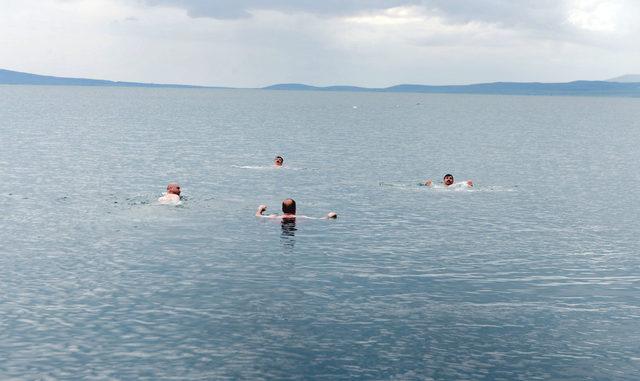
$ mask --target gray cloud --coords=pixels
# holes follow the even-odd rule
[[[371,15],[396,7],[411,7],[423,15],[436,16],[444,25],[461,26],[477,23],[503,32],[477,36],[465,30],[426,34],[418,30],[418,35],[407,36],[407,40],[416,45],[433,46],[452,44],[457,46],[461,40],[464,45],[482,44],[495,46],[535,39],[584,45],[597,46],[608,49],[618,49],[620,44],[613,42],[612,35],[603,35],[581,27],[569,21],[571,11],[577,4],[595,9],[601,3],[617,3],[624,7],[626,14],[633,14],[635,18],[640,17],[640,7],[631,0],[600,1],[554,0],[321,0],[122,0],[131,1],[151,7],[171,7],[184,10],[192,18],[209,18],[225,20],[246,19],[259,15],[259,11],[273,11],[288,15],[303,14],[314,16],[327,20],[337,17]]]
[[[191,17],[207,17],[219,19],[251,18],[251,12],[258,10],[270,10],[291,13],[303,12],[323,16],[340,16],[377,11],[402,6],[417,6],[453,22],[465,23],[474,21],[494,23],[506,26],[545,28],[562,25],[565,20],[566,1],[558,0],[397,0],[300,0],[294,1],[286,0],[137,0],[149,6],[167,6],[185,9]]]
[[[305,0],[290,1],[286,0],[160,0],[138,0],[143,3],[150,6],[167,6],[185,9],[191,17],[207,17],[219,19],[234,19],[251,17],[251,10],[271,10],[289,13],[301,12],[327,16],[338,15],[346,15],[366,11],[372,11],[407,5],[420,5],[424,1],[416,0]]]
[[[636,19],[640,16],[640,7],[635,0],[583,0],[417,0],[225,0],[122,0],[132,1],[152,7],[157,6],[172,7],[185,10],[189,16],[194,18],[235,19],[251,18],[258,11],[274,11],[286,14],[306,14],[326,18],[371,14],[397,7],[409,6],[426,14],[439,17],[447,25],[462,25],[472,23],[489,24],[496,28],[517,32],[525,37],[607,47],[611,41],[611,36],[604,37],[580,27],[569,21],[571,11],[576,5],[591,8],[595,11],[600,4],[616,4],[624,9],[623,14]],[[451,35],[447,40],[454,39]]]
[[[437,16],[446,23],[454,25],[477,22],[494,25],[498,28],[523,32],[534,38],[561,40],[590,44],[589,37],[584,37],[585,33],[566,21],[571,0],[321,0],[197,0],[133,0],[148,6],[159,6],[172,7],[185,10],[190,17],[222,19],[232,19],[251,18],[255,11],[275,11],[288,14],[304,13],[326,18],[373,13],[396,7],[411,6],[428,14]]]

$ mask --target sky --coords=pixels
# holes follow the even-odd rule
[[[441,85],[507,81],[565,82],[579,79],[600,80],[630,73],[640,73],[640,0],[245,0],[0,0],[0,68],[41,74],[127,81],[242,87],[259,87],[279,83],[304,83],[316,85],[348,85],[383,87],[404,83]]]

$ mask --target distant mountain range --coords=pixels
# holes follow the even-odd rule
[[[0,69],[0,85],[40,85],[63,86],[97,86],[120,87],[151,87],[174,88],[198,88],[203,86],[167,84],[141,83],[135,82],[125,82],[105,80],[48,76],[34,74]]]
[[[319,87],[300,84],[279,84],[263,88],[270,90],[326,91],[376,92],[433,93],[496,94],[521,95],[546,95],[550,96],[563,95],[574,95],[579,96],[583,95],[600,96],[621,96],[640,97],[640,83],[636,82],[590,81],[576,81],[565,83],[544,83],[532,82],[528,83],[512,82],[500,82],[465,85],[451,85],[439,86],[404,84],[385,88],[369,88],[349,86],[337,86]]]
[[[610,82],[620,82],[624,83],[633,82],[640,83],[640,74],[629,74],[618,77],[607,80]]]
[[[604,81],[576,81],[564,83],[518,82],[502,82],[461,85],[432,86],[428,85],[405,84],[382,88],[369,88],[353,86],[334,86],[320,87],[301,84],[278,84],[262,88],[264,90],[315,91],[361,92],[384,92],[481,94],[536,95],[616,96],[640,97],[640,75],[634,75],[630,74]],[[212,88],[204,86],[124,82],[78,78],[71,78],[39,75],[0,69],[0,85],[46,85],[79,86],[141,87],[188,88]]]

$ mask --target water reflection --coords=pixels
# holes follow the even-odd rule
[[[295,242],[295,233],[297,230],[296,226],[295,219],[287,220],[289,219],[283,219],[281,223],[281,241],[284,248],[290,250],[294,248]]]

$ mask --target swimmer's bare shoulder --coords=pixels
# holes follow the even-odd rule
[[[158,198],[158,202],[161,204],[176,204],[180,202],[180,196],[179,196],[175,194],[171,194],[165,193],[164,195]]]

